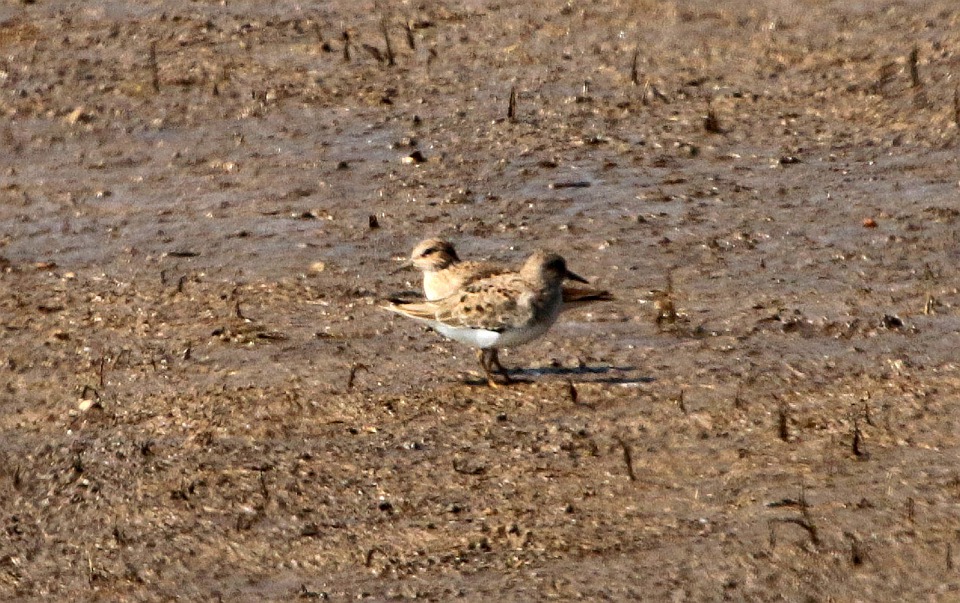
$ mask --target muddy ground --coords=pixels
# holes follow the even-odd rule
[[[951,0],[873,2],[650,0],[607,2],[45,2],[0,6],[0,576],[0,600],[246,601],[312,599],[639,599],[655,601],[948,601],[960,598],[960,384],[957,370],[958,308],[960,8]],[[440,234],[455,240],[463,255],[518,263],[536,246],[561,250],[573,269],[616,293],[616,301],[566,313],[542,342],[502,354],[527,382],[497,391],[482,385],[472,351],[378,308],[381,297],[418,286],[399,261],[421,237]]]

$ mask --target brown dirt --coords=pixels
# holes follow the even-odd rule
[[[384,598],[870,601],[960,598],[960,435],[957,111],[960,11],[952,0],[904,2],[737,1],[317,3],[228,2],[5,3],[0,10],[0,334],[0,522],[0,600],[259,600]],[[546,339],[504,355],[530,382],[499,391],[480,386],[472,352],[378,309],[378,298],[417,285],[396,263],[423,236],[449,235],[467,256],[518,262],[535,246],[562,250],[573,269],[617,293],[617,301],[565,314]],[[389,32],[396,65],[387,65],[381,20]],[[515,119],[506,119],[511,88],[517,93]],[[344,61],[343,29],[350,30],[350,61]]]

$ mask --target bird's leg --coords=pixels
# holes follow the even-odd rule
[[[479,363],[484,372],[485,373],[489,373],[489,369],[487,363],[486,350],[482,349],[477,349],[477,355]]]
[[[496,370],[497,373],[502,376],[507,384],[512,383],[514,380],[509,375],[508,371],[501,363],[499,359],[497,348],[490,348],[490,356],[488,362],[490,367]]]
[[[500,386],[493,377],[493,373],[490,372],[490,350],[480,349],[477,352],[477,358],[480,362],[480,366],[483,370],[483,374],[487,377],[487,384],[491,387],[500,387]]]

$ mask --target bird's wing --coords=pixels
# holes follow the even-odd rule
[[[475,261],[463,261],[457,265],[463,267],[464,278],[459,287],[463,287],[470,285],[480,280],[496,276],[507,274],[512,272],[509,268],[489,262]]]
[[[534,317],[536,296],[515,273],[476,281],[444,299],[419,303],[389,304],[384,309],[418,320],[442,323],[452,327],[484,329],[498,332],[525,324]]]
[[[528,286],[513,273],[477,281],[441,301],[435,319],[451,326],[473,328],[480,328],[495,331],[501,331],[525,324],[533,318],[535,310],[533,302],[535,297]]]

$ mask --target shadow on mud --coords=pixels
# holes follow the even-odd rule
[[[529,369],[513,368],[509,370],[509,374],[514,383],[519,385],[535,383],[539,378],[551,376],[565,377],[576,383],[635,384],[651,383],[656,381],[655,377],[635,375],[637,368],[628,366],[585,366],[581,367],[546,367]],[[480,378],[469,378],[461,380],[465,385],[478,386],[487,386],[487,380]]]
[[[532,369],[514,369],[511,373],[511,377],[524,376],[532,377],[551,376],[562,376],[570,378],[574,382],[620,384],[645,383],[655,382],[655,377],[636,375],[637,367],[625,366],[583,366],[581,367],[547,367]]]

